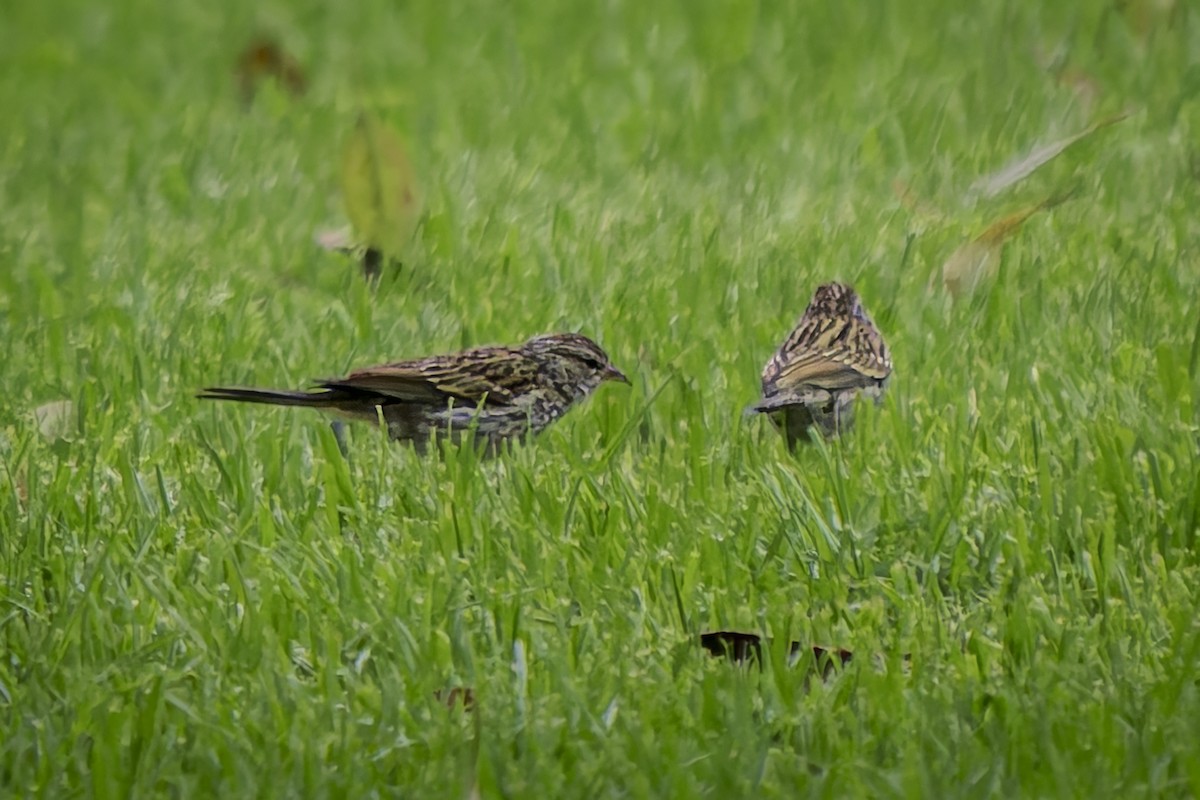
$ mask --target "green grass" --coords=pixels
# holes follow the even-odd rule
[[[1200,178],[1200,16],[1182,7],[1143,38],[1107,4],[959,3],[532,2],[205,3],[5,3],[0,36],[0,463],[0,794],[19,796],[468,797],[767,797],[1194,796],[1200,793],[1200,456]],[[609,386],[534,443],[490,464],[463,450],[424,460],[360,427],[347,463],[318,414],[195,402],[193,390],[219,382],[293,386],[349,367],[570,328],[597,337],[635,386]],[[888,400],[841,441],[792,455],[762,420],[742,420],[762,367],[822,280],[851,280],[887,337],[897,366]],[[345,221],[336,186],[341,143],[364,106],[405,132],[429,199],[416,259],[372,293],[346,259],[313,246],[314,232]],[[942,261],[996,219],[1074,185],[1076,199],[1031,219],[1005,250],[999,275],[971,299],[950,304],[939,286]],[[259,30],[274,32],[307,68],[312,87],[302,99],[268,86],[244,109],[231,72],[239,50]],[[1128,107],[1133,117],[1086,140],[998,198],[971,200],[969,186],[1024,153]],[[707,657],[694,637],[717,627],[767,633],[778,642],[761,673]],[[860,656],[827,684],[783,664],[786,639],[851,648]],[[1036,49],[1060,50],[1100,88],[1092,109],[1036,62]],[[33,409],[60,399],[75,403],[66,429],[43,436]],[[474,686],[477,711],[446,710],[434,690]],[[942,216],[911,212],[896,197],[899,179]]]

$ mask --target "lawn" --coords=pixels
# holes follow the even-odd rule
[[[1185,2],[999,3],[533,2],[178,2],[4,2],[0,30],[0,380],[0,795],[43,797],[1192,797],[1200,791],[1200,15]],[[318,413],[196,401],[195,390],[218,383],[294,387],[359,366],[563,330],[597,338],[634,385],[608,385],[535,441],[489,462],[462,448],[423,458],[367,426],[350,428],[348,459]],[[852,282],[890,345],[896,367],[887,399],[841,439],[791,453],[766,421],[741,415],[758,396],[760,371],[821,282]],[[370,287],[349,257],[317,247],[315,237],[348,221],[338,181],[344,143],[364,109],[403,134],[425,196],[424,215],[404,264]],[[238,86],[238,55],[256,36],[272,36],[304,72],[304,91],[265,76],[248,102]],[[723,628],[772,637],[759,667],[708,655],[698,635]],[[948,294],[942,268],[964,244],[994,268],[970,291]],[[788,642],[849,649],[855,658],[823,680],[811,664],[787,665]],[[1110,121],[1042,163],[1038,151]],[[472,688],[473,706],[445,700],[453,687]],[[1019,227],[1009,217],[1051,201]]]

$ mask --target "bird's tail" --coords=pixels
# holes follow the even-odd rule
[[[225,400],[285,406],[296,406],[320,408],[334,406],[342,397],[340,393],[333,391],[318,391],[314,392],[234,387],[210,387],[200,391],[196,396],[201,399]]]
[[[852,399],[855,393],[851,392],[842,392],[836,393],[828,390],[815,388],[805,388],[807,389],[786,391],[763,397],[756,403],[746,408],[744,414],[748,417],[758,413],[768,413],[792,406],[802,406],[810,409],[823,407],[832,401],[840,397]]]
[[[790,405],[794,405],[798,402],[795,398],[782,395],[776,395],[771,397],[763,398],[756,403],[746,407],[743,413],[744,417],[751,417],[759,413],[768,413]]]

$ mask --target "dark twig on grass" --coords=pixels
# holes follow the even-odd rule
[[[362,254],[362,264],[364,277],[369,282],[376,282],[381,276],[383,267],[384,259],[382,251],[372,247],[367,247]]]

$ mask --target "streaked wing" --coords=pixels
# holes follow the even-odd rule
[[[771,387],[778,391],[793,387],[810,386],[830,390],[850,389],[887,378],[892,369],[891,359],[881,335],[869,320],[856,317],[832,317],[806,314],[780,350],[768,363],[763,375],[764,387]]]
[[[321,386],[369,391],[404,402],[441,403],[452,398],[476,405],[486,397],[490,405],[509,405],[529,387],[535,376],[535,364],[522,355],[506,348],[480,348],[458,354],[407,361],[367,368],[353,372],[345,378],[323,382]]]

